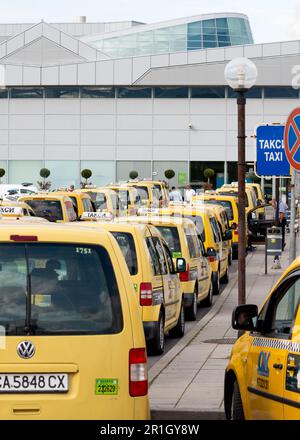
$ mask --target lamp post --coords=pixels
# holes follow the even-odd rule
[[[255,84],[257,77],[257,68],[253,62],[246,58],[236,58],[227,64],[225,71],[225,78],[230,87],[237,93],[238,121],[238,209],[238,294],[238,305],[246,304],[246,251],[245,247],[246,239],[246,224],[245,201],[245,180],[246,174],[245,149],[246,137],[245,120],[246,92]]]

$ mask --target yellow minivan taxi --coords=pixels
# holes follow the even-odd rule
[[[34,217],[35,215],[34,211],[32,209],[29,205],[24,202],[10,201],[0,201],[0,216],[12,218],[28,216],[30,216]]]
[[[63,224],[34,224],[26,225],[12,221],[0,227],[0,324],[5,333],[1,338],[0,357],[0,418],[12,420],[87,419],[149,419],[147,360],[144,335],[136,302],[132,301],[133,289],[122,253],[111,235],[102,229],[96,232],[79,224],[76,228]]]
[[[77,220],[77,216],[74,208],[72,200],[68,197],[63,195],[53,195],[50,193],[39,193],[39,194],[20,197],[18,201],[22,201],[28,204],[34,211],[37,216],[45,218],[51,222],[55,222],[59,223],[64,222],[72,222]]]
[[[165,182],[148,180],[137,180],[129,181],[128,185],[136,188],[139,194],[141,201],[142,206],[149,208],[167,207],[169,203],[169,194],[166,185],[163,183]]]
[[[189,206],[182,205],[180,206],[174,206],[161,210],[161,215],[170,215],[179,216],[190,219],[195,223],[205,248],[213,273],[213,294],[217,296],[220,292],[220,282],[224,283],[228,283],[229,279],[228,252],[224,252],[222,241],[222,235],[214,211],[208,206],[203,205]]]
[[[95,211],[95,208],[91,200],[91,197],[86,193],[84,193],[80,191],[56,191],[51,193],[51,195],[63,195],[70,198],[72,201],[75,208],[75,211],[79,220],[81,216],[82,216],[84,212],[91,212]]]
[[[199,202],[203,201],[203,203],[212,204],[223,206],[226,210],[230,228],[232,231],[232,244],[231,242],[232,250],[232,255],[233,259],[238,259],[238,198],[234,196],[223,195],[215,194],[208,194],[207,191],[204,195],[198,196],[193,197],[193,202]]]
[[[134,223],[135,218],[125,218],[115,219],[115,223],[92,223],[91,227],[99,229],[103,228],[111,232],[121,249],[128,267],[132,282],[134,286],[142,320],[149,354],[163,354],[165,343],[165,335],[176,337],[183,337],[185,328],[183,294],[177,272],[186,268],[179,269],[178,262],[175,268],[170,251],[156,228],[151,225]],[[182,262],[180,257],[177,261]]]
[[[246,185],[245,192],[245,202],[246,214],[250,213],[249,212],[257,207],[257,201],[254,189]],[[233,186],[225,185],[226,186],[220,188],[216,190],[216,193],[222,195],[227,195],[238,196],[238,188],[237,186]]]
[[[298,257],[285,272],[270,292],[259,313],[257,306],[249,304],[237,307],[234,311],[232,317],[232,327],[244,333],[234,345],[226,370],[224,392],[226,419],[255,419],[300,420],[300,309],[299,305],[300,295],[300,258]]]
[[[165,216],[158,217],[154,215],[143,217],[138,217],[137,221],[154,225],[159,231],[166,242],[171,252],[174,262],[179,258],[184,258],[186,262],[186,271],[179,274],[184,297],[185,315],[187,320],[194,321],[197,319],[197,308],[200,303],[205,307],[211,307],[213,299],[213,287],[212,270],[206,256],[205,249],[194,222],[188,219]]]
[[[88,187],[90,188],[81,189],[80,192],[88,194],[91,198],[96,210],[98,211],[111,213],[114,217],[118,215],[118,196],[116,192],[106,187],[94,187],[96,188]]]
[[[136,215],[137,211],[141,206],[141,202],[139,194],[136,188],[129,186],[126,184],[115,184],[113,185],[109,185],[106,187],[112,190],[117,194],[117,203],[118,211],[120,216],[125,215]]]

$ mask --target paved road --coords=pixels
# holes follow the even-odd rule
[[[186,323],[186,327],[185,332],[187,333],[192,330],[196,323],[199,321],[209,312],[210,308],[206,308],[200,307],[198,309],[197,317],[197,321],[191,322],[187,321]],[[165,353],[167,353],[178,341],[178,339],[174,338],[166,338],[165,345]],[[148,367],[149,369],[162,357],[160,356],[149,356],[148,359]],[[235,260],[230,268],[230,273],[235,273],[237,270],[237,260]],[[226,287],[226,285],[222,285],[221,294]]]

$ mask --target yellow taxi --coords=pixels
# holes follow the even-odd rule
[[[88,193],[84,193],[80,191],[59,191],[52,192],[51,195],[62,195],[68,197],[72,200],[78,219],[82,216],[84,212],[91,212],[95,211],[95,208],[91,200],[91,198]]]
[[[18,201],[27,203],[33,210],[38,217],[42,217],[47,219],[48,221],[53,222],[61,223],[62,222],[72,222],[77,220],[77,216],[74,208],[72,200],[68,197],[63,195],[52,195],[52,193],[39,193],[39,194],[20,197]]]
[[[5,332],[0,339],[0,393],[1,419],[17,420],[90,419],[149,419],[147,360],[144,334],[136,302],[132,300],[133,290],[126,265],[119,247],[111,235],[103,230],[95,231],[79,224],[76,229],[64,224],[22,224],[14,221],[0,226],[0,298],[1,310],[0,323]]]
[[[249,304],[237,307],[234,311],[232,317],[232,327],[244,333],[234,345],[226,371],[225,378],[225,409],[227,419],[294,419],[300,420],[300,309],[299,305],[300,293],[300,258],[297,258],[278,281],[258,313],[258,306]]]
[[[186,262],[186,271],[179,274],[184,297],[185,315],[187,320],[195,321],[197,317],[197,308],[200,303],[204,307],[211,307],[213,299],[213,287],[212,270],[206,257],[206,253],[200,236],[194,223],[190,219],[165,216],[161,216],[149,215],[151,216],[139,217],[136,221],[154,225],[159,231],[166,242],[171,252],[175,264],[176,258],[184,258]]]
[[[114,217],[118,215],[118,196],[116,192],[106,187],[86,187],[85,189],[81,189],[79,192],[88,194],[91,198],[91,200],[94,205],[96,210],[98,211],[111,213]]]
[[[139,194],[136,188],[129,186],[126,184],[115,184],[113,185],[108,185],[107,187],[112,190],[117,194],[117,204],[118,212],[120,216],[125,215],[136,215],[137,211],[141,206],[141,202]]]
[[[193,203],[203,201],[203,203],[223,206],[226,210],[229,223],[229,226],[232,231],[232,238],[231,242],[232,250],[232,255],[233,259],[238,259],[238,198],[234,196],[219,195],[215,193],[209,193],[206,191],[204,195],[201,195],[193,197]]]
[[[220,282],[224,283],[228,283],[229,279],[228,254],[228,251],[224,251],[222,240],[222,234],[215,214],[212,208],[204,205],[189,206],[183,205],[171,206],[165,209],[161,209],[161,214],[163,215],[180,216],[192,220],[195,224],[198,230],[199,235],[205,247],[207,257],[210,263],[212,269],[213,283],[213,294],[217,296],[220,292]]]
[[[157,355],[163,353],[165,344],[165,335],[176,337],[183,337],[185,328],[183,294],[177,273],[185,270],[185,260],[181,258],[176,259],[176,268],[174,265],[170,251],[158,230],[152,225],[134,223],[135,218],[117,218],[114,223],[105,223],[99,222],[90,224],[90,228],[105,229],[112,233],[120,247],[125,258],[134,288],[139,306],[149,353]]]
[[[10,201],[0,201],[0,216],[12,218],[12,217],[16,218],[17,217],[18,218],[26,216],[30,216],[34,217],[35,215],[34,211],[32,209],[29,205],[24,202]]]
[[[167,207],[170,201],[169,198],[169,193],[165,183],[161,181],[154,181],[145,179],[143,180],[137,180],[129,181],[127,186],[131,186],[137,189],[140,197],[142,206],[150,208],[154,207],[155,208],[163,207]]]
[[[253,188],[246,185],[245,192],[245,200],[246,214],[247,214],[252,210],[254,210],[257,206],[257,201],[255,193]],[[216,190],[216,193],[222,195],[231,195],[237,197],[238,197],[238,187],[234,185],[224,185],[224,186]]]

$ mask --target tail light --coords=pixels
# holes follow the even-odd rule
[[[129,353],[129,390],[130,396],[135,397],[143,396],[147,395],[148,391],[147,363],[147,359],[146,352],[145,348],[138,348],[136,349],[131,349]]]
[[[140,286],[140,305],[143,306],[151,306],[153,297],[152,284],[150,283],[141,283]]]
[[[27,236],[15,235],[11,235],[10,238],[10,240],[17,242],[34,242],[38,241],[38,237],[36,236]]]
[[[234,231],[234,235],[237,236],[238,236],[238,225],[237,225]]]
[[[186,271],[179,274],[180,281],[189,281],[190,277],[189,265],[187,265],[186,270]]]

